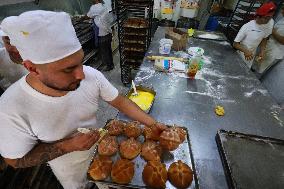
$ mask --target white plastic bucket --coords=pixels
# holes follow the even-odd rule
[[[159,51],[160,54],[170,54],[172,43],[173,45],[173,41],[170,39],[166,39],[164,38],[160,40],[160,44]]]

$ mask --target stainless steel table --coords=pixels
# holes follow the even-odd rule
[[[196,79],[192,80],[168,73],[156,72],[153,67],[153,63],[145,59],[135,79],[135,83],[153,87],[157,93],[155,101],[149,114],[159,121],[168,124],[175,124],[188,127],[192,146],[193,155],[200,187],[204,189],[219,189],[228,188],[222,164],[215,141],[215,137],[218,130],[222,129],[282,139],[284,139],[284,116],[283,112],[259,81],[245,66],[235,50],[226,42],[196,39],[189,39],[188,46],[197,46],[205,49],[205,57],[207,60],[202,70],[196,75]],[[148,50],[147,55],[158,55],[159,40],[165,36],[165,28],[159,27]],[[214,111],[216,105],[220,105],[224,107],[225,111],[225,116],[219,118]],[[119,119],[127,119],[121,112],[117,115]]]

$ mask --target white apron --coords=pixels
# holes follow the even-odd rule
[[[78,151],[69,153],[59,157],[49,162],[49,164],[53,172],[63,187],[65,189],[85,189],[88,182],[87,179],[87,172],[92,158],[94,154],[95,146],[93,146],[90,150],[84,151]]]

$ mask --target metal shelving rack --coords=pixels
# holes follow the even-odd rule
[[[257,7],[258,9],[265,0],[239,0],[233,13],[231,17],[228,26],[227,24],[226,33],[227,37],[232,44],[238,32],[243,25],[253,19],[254,19],[255,14]]]
[[[95,47],[92,25],[92,19],[88,19],[82,18],[84,19],[77,17],[73,17],[72,20],[73,25],[76,32],[76,34],[81,44],[84,51],[85,55],[83,62],[83,64],[88,64],[96,62],[94,61],[97,56],[98,49],[96,48]],[[101,65],[95,65],[96,69],[97,68]]]
[[[145,54],[150,44],[151,40],[151,33],[153,13],[153,8],[154,0],[115,0],[115,7],[117,18],[118,28],[119,46],[120,58],[121,76],[121,80],[124,85],[131,83],[131,70],[136,69],[140,66],[143,60]],[[142,27],[138,25],[137,27],[126,25],[131,22],[128,21],[135,19],[142,21],[144,25]],[[138,23],[133,23],[136,25]]]

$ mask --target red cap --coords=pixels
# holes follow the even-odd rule
[[[270,2],[262,4],[262,6],[256,10],[256,14],[259,16],[273,16],[275,9],[276,11],[276,6],[273,2]]]

